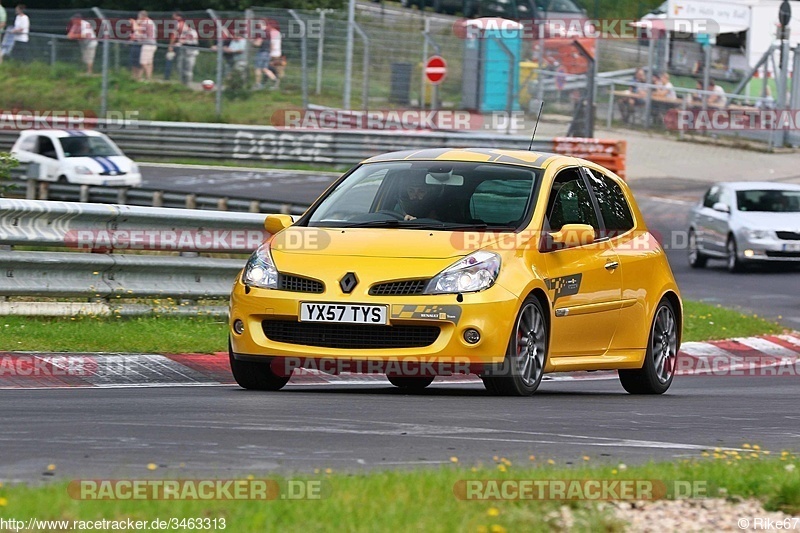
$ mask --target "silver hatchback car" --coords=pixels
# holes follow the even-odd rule
[[[706,193],[701,201],[691,210],[689,234],[689,265],[695,268],[703,268],[709,258],[725,259],[730,272],[742,271],[748,264],[770,261],[800,262],[800,185],[764,182],[715,183]]]

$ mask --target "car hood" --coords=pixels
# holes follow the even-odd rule
[[[466,248],[463,232],[459,232],[386,228],[339,228],[291,227],[275,235],[271,243],[271,253],[282,253],[290,255],[363,257],[405,259],[454,259],[467,255],[475,250]]]
[[[742,228],[768,230],[779,230],[796,231],[800,232],[800,213],[794,212],[747,212],[737,211],[735,215],[735,224]]]
[[[66,159],[66,163],[73,167],[80,166],[84,166],[99,174],[103,173],[107,173],[112,175],[117,174],[125,174],[131,172],[132,162],[127,156],[114,156],[104,157],[97,156],[93,157],[71,157]]]

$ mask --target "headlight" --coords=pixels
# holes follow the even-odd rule
[[[749,240],[753,240],[774,239],[773,232],[769,230],[747,229],[743,231],[745,235]]]
[[[269,248],[269,243],[264,243],[254,252],[248,260],[243,271],[242,277],[242,281],[245,285],[263,288],[277,289],[278,273],[271,256]]]
[[[480,291],[491,287],[495,281],[500,270],[501,260],[497,254],[486,251],[477,251],[462,259],[441,272],[430,280],[424,293],[429,294],[458,293]]]
[[[83,175],[93,175],[94,173],[92,170],[85,166],[76,166],[74,169],[76,173],[76,174]]]

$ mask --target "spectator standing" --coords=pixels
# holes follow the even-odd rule
[[[140,76],[140,82],[143,76],[145,81],[152,81],[154,56],[157,49],[156,32],[156,27],[154,22],[148,15],[147,11],[143,10],[138,13],[137,23],[138,23],[140,34],[141,49],[139,62],[141,67]]]
[[[79,13],[72,16],[70,25],[67,36],[70,40],[78,40],[81,51],[81,59],[87,69],[87,74],[91,75],[93,72],[93,66],[96,54],[98,43],[96,33],[93,28],[91,23],[83,18]]]
[[[270,23],[268,24],[270,40],[270,64],[269,69],[275,76],[274,84],[271,89],[278,89],[285,72],[286,60],[282,53],[282,38],[281,33],[276,24]]]
[[[15,21],[13,27],[7,29],[0,47],[0,64],[4,56],[9,56],[12,52],[16,48],[15,58],[24,61],[28,60],[28,47],[30,27],[30,19],[25,13],[26,6],[23,4],[18,4],[15,9]]]
[[[193,80],[193,73],[197,57],[199,54],[197,47],[199,43],[199,37],[197,32],[191,25],[186,22],[185,18],[181,12],[177,11],[173,13],[172,19],[178,24],[171,36],[168,53],[177,55],[177,65],[181,83],[188,86]],[[171,72],[171,61],[168,61],[165,78],[170,80]]]
[[[128,19],[132,26],[131,39],[131,43],[129,53],[129,59],[132,75],[135,80],[141,80],[141,62],[142,40],[144,36],[137,17],[137,19]]]
[[[263,89],[262,79],[265,76],[274,82],[278,79],[270,69],[271,45],[269,22],[265,21],[260,21],[256,27],[256,35],[253,41],[253,46],[256,52],[254,61],[255,89]]]

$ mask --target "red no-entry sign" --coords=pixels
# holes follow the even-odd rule
[[[438,56],[432,56],[426,61],[424,73],[428,82],[435,85],[440,84],[445,79],[447,70],[447,65],[443,57],[436,55]]]

